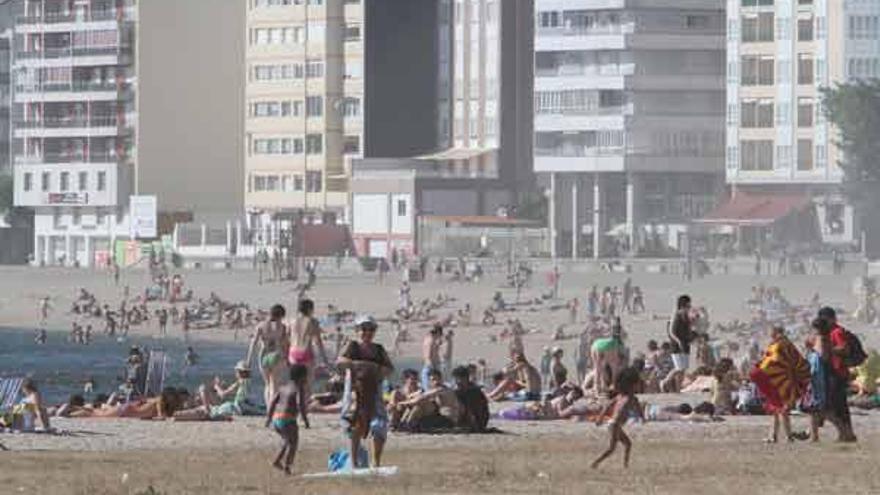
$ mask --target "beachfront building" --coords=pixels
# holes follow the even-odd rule
[[[795,210],[810,209],[814,216],[813,233],[825,243],[857,243],[853,212],[841,193],[843,174],[838,165],[841,157],[834,144],[835,133],[822,114],[820,89],[845,80],[880,77],[880,2],[861,0],[737,0],[728,2],[727,57],[727,130],[726,175],[733,197],[708,220],[735,226],[741,246],[754,249],[771,240],[772,224]],[[772,214],[756,219],[747,204],[762,204],[762,211],[772,210]]]
[[[352,168],[352,234],[358,255],[379,258],[394,252],[418,254],[418,227],[421,218],[432,216],[491,216],[514,209],[522,192],[528,192],[534,184],[532,166],[533,5],[531,1],[471,0],[414,0],[390,9],[387,1],[367,2],[367,54],[369,63],[367,68],[365,112],[365,159],[354,160]]]
[[[131,239],[129,203],[132,195],[156,196],[160,213],[185,211],[196,216],[224,211],[237,212],[242,207],[241,154],[239,143],[241,76],[238,67],[243,59],[243,38],[228,34],[237,33],[246,9],[231,2],[158,0],[139,2],[132,0],[23,0],[16,3],[13,76],[14,100],[12,111],[15,190],[15,204],[35,210],[33,264],[83,266],[105,264],[118,250],[116,241]],[[210,29],[205,24],[206,9],[210,9]]]
[[[625,254],[663,254],[689,219],[701,216],[712,208],[723,181],[724,133],[724,0],[537,0],[535,18],[535,146],[534,169],[549,190],[550,227],[555,237],[551,254],[571,257]]]
[[[246,49],[245,185],[245,206],[254,223],[268,222],[275,213],[303,212],[320,222],[334,223],[344,218],[348,199],[346,165],[348,158],[362,155],[364,98],[364,2],[356,0],[247,0]]]
[[[12,93],[12,89],[10,81],[10,76],[12,60],[12,53],[11,49],[12,35],[11,28],[0,32],[0,174],[6,174],[11,173],[11,148],[10,144],[11,132],[11,124],[10,119],[11,115]]]

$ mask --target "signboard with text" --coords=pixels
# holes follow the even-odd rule
[[[130,196],[130,227],[132,239],[152,239],[157,237],[157,201],[156,196]]]
[[[65,193],[51,193],[47,194],[47,204],[56,205],[84,205],[88,204],[88,193],[67,192]]]

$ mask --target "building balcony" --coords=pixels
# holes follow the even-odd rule
[[[18,85],[14,96],[16,103],[23,103],[40,101],[45,102],[69,102],[92,101],[117,101],[133,96],[133,92],[129,91],[130,85],[126,83],[120,84],[112,82],[75,81],[63,83],[44,83],[40,85]]]
[[[48,153],[41,155],[17,155],[15,158],[15,165],[20,165],[25,166],[30,165],[53,164],[114,164],[120,161],[119,156],[115,153],[99,153],[97,152],[87,155],[80,153],[66,153],[62,154],[52,153]]]
[[[117,120],[115,116],[108,117],[93,117],[89,119],[51,119],[16,122],[14,134],[16,138],[52,138],[75,137],[112,137],[117,136],[121,133],[117,126]]]
[[[119,9],[104,9],[83,13],[78,13],[69,11],[55,12],[49,12],[44,15],[37,13],[19,16],[16,19],[17,25],[26,26],[32,26],[75,23],[82,23],[112,21],[132,19],[137,11],[132,7]]]

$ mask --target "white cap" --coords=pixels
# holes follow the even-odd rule
[[[377,326],[376,320],[370,315],[360,315],[355,319],[354,323],[356,327],[360,327],[365,325],[370,324],[374,326]]]
[[[234,368],[236,370],[243,371],[247,371],[250,369],[245,360],[241,360],[236,363],[236,364]]]

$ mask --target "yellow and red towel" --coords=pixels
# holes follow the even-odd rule
[[[791,342],[785,338],[770,344],[767,349],[763,358],[751,372],[750,377],[755,384],[764,399],[764,406],[767,412],[772,414],[791,409],[805,392],[810,381],[810,370],[808,362]]]

